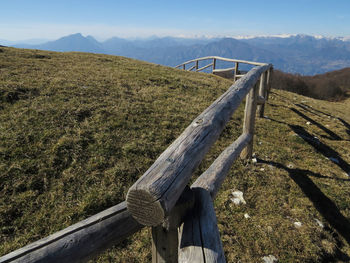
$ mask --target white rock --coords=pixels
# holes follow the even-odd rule
[[[261,167],[260,171],[264,171],[266,169],[262,168]]]
[[[257,163],[257,159],[256,158],[252,158],[252,163]]]
[[[300,228],[302,225],[302,223],[300,222],[294,222],[294,226],[297,228]]]
[[[287,167],[291,169],[294,168],[293,164],[288,164]]]
[[[278,261],[278,260],[275,256],[271,255],[267,255],[269,256],[265,256],[261,259],[266,263],[277,263]]]
[[[315,221],[319,227],[324,228],[324,224],[318,219],[315,219]]]
[[[232,198],[230,199],[234,204],[238,205],[242,204],[246,204],[246,202],[243,197],[243,192],[239,191],[232,191]]]
[[[263,142],[258,142],[258,145],[261,145],[262,143]]]
[[[246,214],[245,212],[244,217],[247,219],[251,218],[247,212]]]
[[[306,122],[307,125],[311,125],[311,122],[307,121],[309,122]]]

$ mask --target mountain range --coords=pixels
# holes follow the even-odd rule
[[[50,41],[40,44],[22,44],[24,43],[10,45],[19,48],[25,48],[55,51],[73,51],[99,53],[123,56],[137,59],[168,66],[173,66],[194,58],[213,55],[238,59],[272,63],[276,69],[290,73],[296,73],[304,75],[310,75],[319,74],[347,67],[350,67],[350,41],[345,38],[328,38],[303,35],[291,35],[282,37],[276,36],[271,36],[244,38],[200,38],[152,37],[144,39],[126,39],[114,37],[102,42],[98,41],[92,36],[84,36],[79,33],[63,37],[54,41]],[[5,43],[0,40],[0,44]]]

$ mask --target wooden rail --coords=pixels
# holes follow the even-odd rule
[[[228,78],[232,78],[235,81],[243,76],[245,74],[240,74],[239,68],[239,64],[246,64],[256,66],[261,66],[268,65],[265,63],[253,62],[249,61],[241,60],[226,58],[215,56],[206,56],[208,57],[203,57],[187,61],[181,64],[176,66],[175,68],[181,68],[184,70],[191,71],[195,69],[196,72],[212,67],[212,69],[211,73]],[[217,61],[232,62],[234,65],[234,67],[227,68],[221,69],[217,69],[216,66]],[[202,61],[207,61],[212,62],[200,68],[198,68],[199,62]],[[191,66],[191,67],[186,69],[186,66]],[[191,64],[195,64],[192,67]]]
[[[0,263],[11,262],[85,262],[107,248],[121,241],[145,226],[152,226],[152,263],[167,262],[226,262],[217,225],[213,201],[233,163],[238,157],[245,158],[251,158],[252,154],[256,108],[260,117],[264,115],[264,105],[267,100],[271,84],[272,65],[217,57],[207,57],[189,61],[177,66],[185,69],[188,63],[196,63],[189,69],[198,71],[211,66],[215,72],[216,60],[235,62],[235,68],[229,68],[236,74],[238,70],[238,63],[245,63],[256,66],[243,76],[235,75],[235,83],[221,96],[199,115],[169,147],[163,152],[145,174],[139,178],[127,193],[126,201],[82,221],[52,235],[23,247],[0,258]],[[227,123],[245,97],[246,102],[242,135],[224,150],[204,173],[189,187],[189,182],[194,170],[198,167],[204,156],[217,139]],[[208,65],[199,69],[199,61],[209,59],[214,60]]]

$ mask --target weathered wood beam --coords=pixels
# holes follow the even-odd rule
[[[172,209],[185,187],[188,183],[193,172],[198,166],[209,149],[219,136],[228,121],[243,99],[246,95],[256,83],[261,74],[267,70],[269,65],[256,67],[251,70],[242,78],[233,85],[221,96],[192,122],[185,130],[158,158],[155,162],[137,182],[129,189],[126,200],[129,211],[137,221],[144,225],[155,226],[162,222]]]
[[[260,103],[259,99],[260,97],[264,99],[265,100],[267,85],[267,71],[263,73],[260,80],[259,92],[257,100],[257,107],[258,115],[260,118],[264,117],[264,109],[265,103]]]
[[[190,71],[196,68],[196,65],[192,66],[192,67],[187,70]]]
[[[180,198],[172,210],[170,214],[163,223],[159,225],[152,228],[152,263],[178,263],[178,228],[183,221],[186,215],[193,209],[195,200],[194,193],[189,187],[186,187]]]
[[[242,159],[249,159],[252,157],[253,147],[253,140],[255,123],[255,119],[257,103],[257,97],[258,93],[259,83],[257,83],[250,91],[248,95],[247,94],[245,109],[245,114],[243,126],[243,133],[245,134],[249,134],[252,136],[250,141],[246,147],[243,150],[240,155]]]
[[[119,204],[90,217],[67,228],[10,253],[0,258],[1,263],[13,262],[20,263],[49,262],[51,263],[69,262],[85,262],[104,250],[109,247],[120,242],[143,227],[134,219],[128,211],[125,202]]]
[[[227,58],[216,56],[205,56],[207,57],[203,57],[190,60],[183,63],[177,66],[181,66],[183,64],[188,64],[197,61],[210,60],[215,58],[215,59],[228,62],[235,62],[252,65],[257,66],[261,66],[268,65],[267,63],[263,63],[250,61],[234,59]]]
[[[225,262],[225,259],[217,223],[217,221],[213,205],[212,199],[208,191],[202,188],[191,188],[195,195],[195,207],[192,211],[192,213],[187,216],[179,231],[179,253],[178,258],[180,263],[190,263],[194,262],[205,263],[214,263]]]
[[[214,65],[212,64],[214,63],[211,63],[198,69],[195,71],[197,72],[201,71]]]
[[[229,171],[233,163],[239,156],[244,147],[251,141],[253,135],[247,134],[242,134],[239,138],[224,150],[205,172],[197,178],[197,180],[192,184],[192,188],[195,187],[200,187],[206,189],[210,194],[213,199],[214,199]]]

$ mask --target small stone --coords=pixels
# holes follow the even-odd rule
[[[318,219],[315,219],[315,221],[320,228],[324,228],[324,224]]]
[[[252,158],[252,163],[257,163],[257,159],[256,158]]]
[[[307,121],[309,122],[306,122],[307,125],[311,125],[311,122]]]
[[[232,198],[230,199],[234,204],[238,205],[242,204],[246,204],[246,202],[243,197],[243,192],[239,191],[234,191],[230,194],[232,194]]]
[[[262,143],[263,142],[258,142],[258,145],[261,145]]]
[[[267,232],[270,233],[274,232],[273,231],[273,228],[270,226],[267,227]]]
[[[290,169],[294,168],[294,165],[293,164],[289,164],[286,166]]]
[[[247,219],[251,218],[247,212],[246,214],[245,212],[244,217]]]
[[[278,260],[275,256],[271,255],[267,255],[269,256],[265,256],[261,259],[266,263],[277,263],[278,261]]]
[[[294,222],[294,226],[297,228],[300,228],[302,225],[302,223],[300,222]]]
[[[264,171],[266,169],[262,168],[261,167],[260,171]]]

